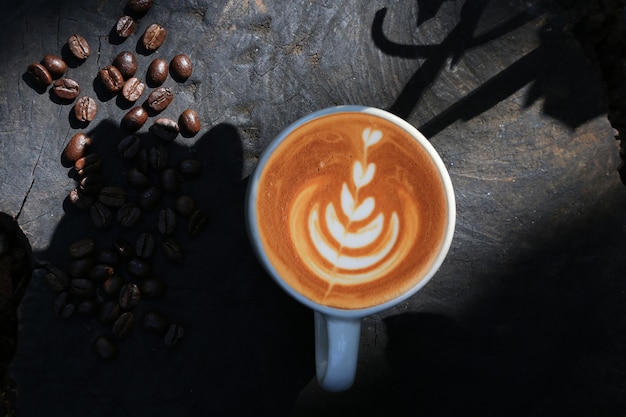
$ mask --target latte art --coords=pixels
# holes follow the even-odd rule
[[[430,267],[441,246],[446,228],[447,205],[442,180],[429,155],[416,140],[398,126],[384,119],[369,114],[351,113],[339,115],[328,115],[298,127],[273,152],[263,171],[258,188],[257,221],[263,246],[270,261],[283,280],[300,293],[318,303],[345,309],[363,308],[383,303],[406,291],[420,281]]]

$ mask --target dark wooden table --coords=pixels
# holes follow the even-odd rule
[[[17,354],[9,370],[20,416],[298,415],[459,415],[473,409],[476,415],[614,415],[624,409],[626,315],[624,190],[616,170],[619,158],[598,73],[571,35],[572,17],[549,3],[509,1],[322,1],[282,3],[259,0],[199,1],[158,1],[139,21],[136,33],[123,42],[109,35],[116,21],[124,12],[125,1],[30,0],[14,5],[0,18],[5,39],[0,52],[0,210],[16,218],[32,245],[36,264],[68,265],[67,244],[81,237],[94,236],[103,248],[120,236],[133,240],[140,231],[153,230],[155,215],[147,215],[136,229],[95,230],[86,213],[71,206],[65,197],[76,184],[59,156],[74,132],[85,131],[94,139],[94,151],[103,156],[106,183],[123,186],[128,163],[117,156],[117,141],[125,135],[118,124],[130,105],[102,93],[95,74],[124,49],[137,53],[142,78],[151,59],[185,53],[194,61],[193,77],[182,83],[167,79],[177,96],[161,116],[175,118],[187,107],[199,111],[204,128],[196,137],[180,137],[168,147],[172,162],[191,156],[204,162],[202,175],[181,185],[210,216],[206,229],[195,238],[176,232],[185,253],[184,262],[174,265],[161,256],[154,261],[154,271],[169,284],[164,298],[142,302],[136,315],[155,308],[186,328],[183,340],[169,348],[161,338],[137,328],[120,343],[117,358],[106,362],[93,353],[92,342],[111,329],[92,316],[57,319],[51,309],[56,295],[35,275],[22,301]],[[408,120],[428,136],[448,167],[457,195],[458,223],[452,250],[438,275],[421,292],[396,308],[364,320],[358,378],[353,389],[340,395],[322,392],[314,380],[312,314],[282,293],[257,264],[246,237],[243,214],[246,179],[263,149],[284,126],[311,111],[337,104],[361,104],[385,108]],[[99,102],[99,114],[88,126],[81,126],[71,117],[72,105],[55,101],[48,91],[35,90],[23,73],[47,53],[62,54],[68,36],[81,33],[92,46],[92,56],[66,73]],[[151,55],[137,49],[141,33],[154,21],[168,29],[166,43]],[[146,143],[153,143],[147,129],[152,120],[138,133]]]

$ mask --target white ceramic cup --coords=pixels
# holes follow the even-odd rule
[[[361,322],[364,317],[380,312],[406,300],[423,287],[432,277],[440,267],[449,249],[453,236],[456,218],[456,210],[454,193],[450,177],[442,160],[428,140],[414,127],[404,120],[381,109],[359,106],[338,106],[321,110],[305,116],[289,126],[274,139],[263,153],[249,181],[246,202],[246,219],[249,238],[259,260],[279,286],[291,296],[314,311],[316,370],[318,382],[327,391],[342,391],[351,387],[355,379],[358,358]],[[311,300],[297,291],[283,279],[269,259],[261,241],[256,210],[260,179],[264,173],[264,169],[272,152],[298,127],[319,117],[342,112],[362,112],[377,116],[391,122],[402,129],[416,141],[426,151],[441,177],[447,201],[447,216],[444,237],[440,249],[430,267],[415,285],[389,301],[370,307],[358,309],[342,309],[327,306]]]

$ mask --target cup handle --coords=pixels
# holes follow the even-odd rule
[[[345,390],[351,387],[355,379],[360,341],[361,318],[344,319],[325,315],[316,311],[314,312],[315,332],[316,373],[319,384],[326,390],[336,392]]]

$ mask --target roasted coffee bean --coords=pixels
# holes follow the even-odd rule
[[[145,84],[141,82],[138,78],[132,77],[126,81],[122,89],[122,95],[124,99],[130,102],[136,102],[141,96],[145,90]]]
[[[107,249],[99,251],[96,257],[96,262],[110,265],[116,268],[120,263],[120,255],[114,251]]]
[[[122,310],[130,310],[137,306],[141,299],[141,292],[138,286],[134,283],[130,283],[122,286],[120,290],[119,297],[119,305]]]
[[[76,188],[71,191],[70,192],[68,197],[70,202],[77,208],[82,210],[89,209],[92,205],[94,201],[93,197],[88,195]]]
[[[142,39],[142,43],[146,50],[153,51],[157,49],[162,45],[165,40],[167,35],[167,31],[164,27],[160,25],[155,23],[146,28]]]
[[[154,333],[161,334],[165,333],[168,328],[168,322],[163,315],[155,311],[148,311],[142,315],[141,321],[141,325],[144,330]]]
[[[125,312],[119,316],[117,320],[114,322],[112,330],[114,336],[119,339],[125,337],[134,328],[135,320],[134,316],[132,312]]]
[[[167,118],[157,118],[154,123],[151,127],[150,130],[155,136],[164,141],[169,142],[173,141],[178,135],[179,131],[179,127],[177,122],[171,119]]]
[[[101,82],[106,91],[110,93],[115,93],[119,92],[122,88],[124,84],[124,78],[122,74],[119,69],[112,65],[110,65],[101,69],[98,73]]]
[[[161,245],[163,252],[167,258],[174,262],[178,262],[182,261],[183,257],[183,253],[179,245],[171,238],[165,238],[161,243]]]
[[[81,258],[70,261],[67,268],[67,273],[69,277],[74,278],[86,278],[90,269],[94,266],[94,259],[87,257],[89,258]]]
[[[124,279],[120,275],[114,274],[109,277],[102,283],[101,287],[105,294],[112,296],[117,296],[120,290],[124,283]]]
[[[201,123],[200,118],[198,114],[195,110],[191,109],[187,109],[180,115],[178,124],[182,133],[187,136],[194,136],[200,131],[201,127]]]
[[[41,270],[44,274],[45,280],[50,289],[54,292],[59,292],[63,291],[67,289],[70,281],[66,273],[62,270],[58,268],[54,267],[41,268]]]
[[[28,66],[27,72],[35,84],[36,85],[41,88],[45,88],[52,83],[53,79],[52,76],[46,68],[41,64],[37,63],[33,63]]]
[[[75,259],[83,258],[89,256],[93,254],[95,247],[95,242],[93,238],[87,237],[74,242],[68,247],[68,252],[71,257]]]
[[[42,59],[41,63],[48,71],[54,80],[55,79],[60,78],[66,73],[67,69],[67,65],[64,60],[60,57],[56,55],[50,54],[46,54]]]
[[[105,264],[96,264],[89,270],[88,277],[90,280],[98,284],[100,284],[104,282],[115,274],[115,270],[112,266]]]
[[[134,31],[136,27],[136,23],[134,19],[130,16],[125,15],[119,18],[116,24],[115,29],[115,33],[121,38],[128,38]]]
[[[191,215],[189,219],[187,230],[192,237],[196,235],[207,226],[208,222],[208,215],[204,211],[200,209],[196,209]]]
[[[95,173],[81,178],[79,184],[79,190],[84,193],[90,195],[97,195],[103,186],[102,178],[99,174]]]
[[[134,249],[133,245],[124,239],[116,239],[113,243],[113,247],[115,252],[125,259],[130,259],[135,256]]]
[[[64,291],[58,294],[54,301],[53,306],[53,312],[56,317],[61,318],[68,318],[72,315],[75,310],[75,305],[70,302],[70,297],[68,293]]]
[[[94,342],[94,350],[98,355],[104,359],[110,359],[114,357],[117,353],[117,348],[113,341],[109,337],[105,336],[102,336],[97,338]]]
[[[143,145],[141,140],[138,136],[134,135],[128,135],[120,140],[117,147],[118,153],[123,159],[130,159],[136,156],[139,150]]]
[[[136,160],[137,164],[137,169],[138,169],[142,172],[147,174],[150,166],[149,157],[148,152],[145,147],[139,150]]]
[[[160,297],[164,295],[166,290],[166,285],[163,280],[156,278],[148,278],[143,280],[139,283],[139,287],[141,291],[142,297],[149,298],[156,298]]]
[[[123,188],[115,186],[104,186],[100,191],[98,195],[98,200],[103,204],[109,207],[113,207],[117,208],[122,206],[126,201],[127,197],[127,193]]]
[[[92,223],[95,227],[100,229],[108,227],[112,221],[113,215],[110,209],[105,205],[100,202],[95,202],[90,209],[90,215]]]
[[[119,224],[123,227],[127,228],[132,227],[136,224],[141,216],[141,210],[137,204],[131,202],[127,202],[120,207],[117,212],[117,220]]]
[[[129,79],[134,76],[137,70],[138,66],[138,62],[136,56],[132,52],[128,51],[124,51],[119,53],[116,57],[113,62],[113,66],[118,69],[124,79]]]
[[[160,183],[165,193],[170,193],[168,194],[174,193],[179,190],[180,184],[177,172],[171,168],[166,168],[161,171],[160,178]]]
[[[96,287],[94,283],[88,279],[82,278],[78,278],[70,280],[70,289],[71,293],[79,297],[88,298],[92,298],[95,294],[95,289]]]
[[[133,186],[140,187],[147,187],[150,183],[150,181],[146,175],[137,168],[134,167],[128,170],[126,177],[129,184]]]
[[[148,118],[148,114],[146,110],[142,107],[138,106],[131,109],[126,114],[123,118],[121,124],[125,129],[131,132],[135,132],[141,128],[146,122]]]
[[[158,170],[164,169],[168,164],[169,158],[169,154],[167,150],[164,146],[157,146],[150,149],[149,154],[149,159],[151,167]]]
[[[174,206],[177,213],[184,217],[190,216],[195,210],[196,205],[194,201],[191,196],[184,194],[178,197],[174,202]]]
[[[152,111],[159,112],[165,109],[172,101],[174,97],[173,90],[168,87],[158,87],[149,94],[147,101],[147,105]]]
[[[170,71],[174,79],[178,81],[182,82],[188,79],[192,74],[193,69],[193,65],[191,59],[187,55],[183,54],[178,54],[172,58],[170,65]]]
[[[155,245],[155,240],[152,234],[147,232],[144,232],[139,235],[136,241],[135,246],[135,252],[137,256],[143,259],[147,259],[151,257],[154,251]]]
[[[145,14],[150,8],[152,6],[153,0],[129,0],[128,3],[128,8],[133,12],[139,14]]]
[[[76,34],[70,36],[67,42],[69,49],[73,56],[80,60],[84,60],[89,57],[91,52],[90,47],[86,40],[80,35]]]
[[[147,71],[146,76],[147,82],[153,86],[157,86],[163,84],[166,80],[169,74],[169,69],[168,64],[166,60],[161,58],[155,58],[150,64]]]
[[[158,229],[161,234],[166,235],[171,235],[175,231],[176,227],[176,216],[174,210],[170,208],[165,208],[160,211],[158,217]]]
[[[80,86],[77,82],[72,79],[68,78],[60,78],[53,83],[52,89],[56,96],[64,100],[73,100],[80,95]]]
[[[178,167],[179,172],[183,175],[189,177],[194,177],[200,175],[202,171],[202,164],[199,160],[195,159],[184,159],[179,162]]]
[[[74,165],[77,160],[85,156],[87,152],[91,146],[92,142],[91,138],[84,133],[78,132],[72,137],[65,147],[62,153],[62,162],[65,167]]]
[[[88,300],[83,300],[78,303],[76,307],[76,311],[81,314],[86,315],[94,314],[97,310],[98,306],[97,302],[93,299],[86,299]]]
[[[95,153],[90,153],[81,158],[77,159],[74,164],[74,168],[78,175],[82,176],[82,177],[98,173],[101,171],[102,165],[102,161],[99,155]]]
[[[164,342],[166,346],[171,347],[177,344],[184,336],[184,330],[182,326],[175,323],[170,325],[164,337]]]
[[[106,323],[111,323],[115,321],[119,317],[120,313],[120,307],[117,300],[106,300],[102,305],[100,309],[98,317],[101,322]]]
[[[128,261],[126,268],[129,273],[138,278],[144,278],[148,276],[151,271],[151,267],[150,263],[146,260],[136,257]]]
[[[95,117],[97,113],[97,105],[96,101],[92,97],[84,96],[79,98],[74,107],[74,113],[77,119],[82,122],[88,122],[92,121]]]
[[[162,194],[160,190],[156,186],[152,186],[142,191],[139,197],[139,202],[140,206],[144,209],[152,209],[156,207],[161,200]]]

